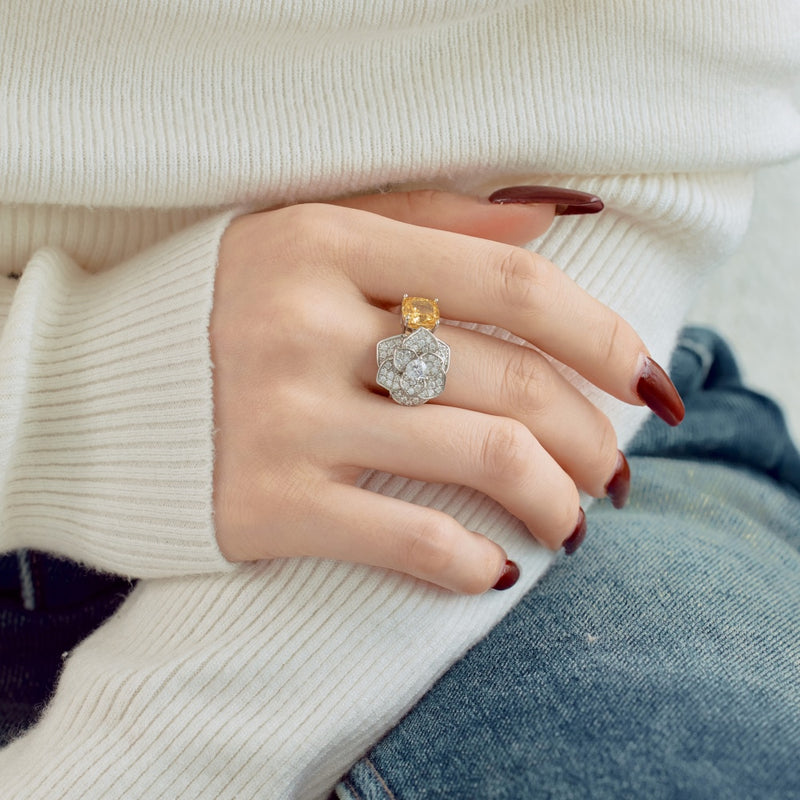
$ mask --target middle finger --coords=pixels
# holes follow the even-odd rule
[[[518,247],[459,234],[418,227],[364,212],[371,219],[365,220],[358,248],[342,248],[338,265],[370,301],[387,308],[398,303],[404,293],[440,298],[443,317],[501,326],[573,368],[603,390],[629,403],[642,404],[636,390],[648,351],[631,326],[611,310],[584,291],[547,259]]]

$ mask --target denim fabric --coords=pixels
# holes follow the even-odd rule
[[[439,680],[413,710],[345,776],[335,792],[341,800],[398,798],[596,799],[647,798],[800,798],[800,459],[773,403],[743,388],[728,348],[709,331],[687,329],[673,361],[672,373],[688,404],[685,424],[674,430],[653,419],[632,444],[633,492],[624,512],[600,502],[589,510],[589,538],[575,556],[561,559],[502,622]]]
[[[652,416],[628,449],[629,454],[718,461],[731,465],[740,465],[767,475],[800,491],[800,455],[787,430],[782,412],[774,401],[744,386],[734,357],[726,343],[714,332],[704,328],[688,327],[682,333],[670,366],[670,374],[686,403],[687,415],[680,427],[671,428]]]

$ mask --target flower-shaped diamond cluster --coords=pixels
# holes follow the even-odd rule
[[[377,346],[377,359],[379,367],[376,383],[389,391],[392,398],[399,404],[410,406],[419,405],[441,394],[445,387],[446,373],[449,367],[450,347],[425,328],[419,328],[409,334],[400,335],[381,340]]]

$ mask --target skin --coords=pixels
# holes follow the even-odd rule
[[[518,517],[542,544],[556,550],[573,533],[580,514],[578,489],[601,497],[617,466],[617,441],[609,420],[534,350],[445,325],[436,334],[451,346],[453,358],[444,394],[426,405],[410,408],[397,405],[376,386],[375,342],[401,332],[397,306],[403,293],[439,298],[444,317],[501,325],[625,402],[642,405],[635,390],[646,348],[634,330],[616,314],[584,292],[551,262],[518,247],[543,234],[554,220],[555,205],[498,206],[479,199],[427,191],[358,197],[329,204],[304,204],[243,216],[233,222],[222,239],[210,328],[216,421],[215,504],[216,535],[223,554],[232,561],[308,555],[366,563],[401,571],[457,592],[480,593],[495,585],[507,558],[501,547],[442,513],[355,487],[364,469],[377,469],[421,480],[470,486],[489,495]],[[419,441],[436,442],[420,458]]]

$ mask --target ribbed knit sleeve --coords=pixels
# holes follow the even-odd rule
[[[127,576],[150,577],[233,569],[216,547],[212,509],[213,455],[212,371],[208,331],[219,240],[233,212],[214,216],[99,274],[89,274],[59,249],[46,248],[35,251],[18,282],[7,278],[2,289],[2,310],[8,313],[0,340],[0,481],[0,549],[24,547],[41,549]]]

